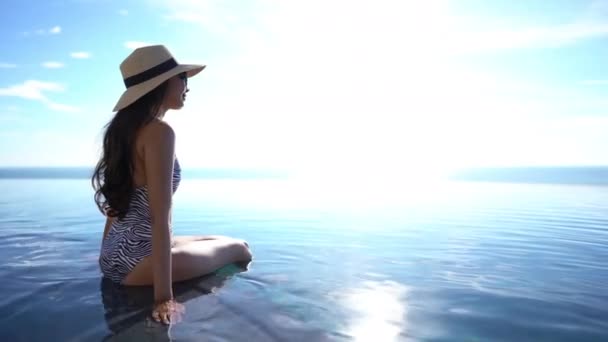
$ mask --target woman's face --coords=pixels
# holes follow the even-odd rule
[[[186,73],[182,73],[171,78],[169,81],[164,101],[164,107],[168,109],[181,109],[183,106],[186,98],[186,94],[189,90],[187,87],[187,78]]]

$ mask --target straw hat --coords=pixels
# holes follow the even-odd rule
[[[178,64],[166,47],[162,45],[154,45],[135,49],[120,65],[120,68],[125,85],[127,89],[122,95],[112,111],[118,111],[128,106],[172,77],[181,73],[186,72],[188,77],[192,77],[204,69],[207,65]]]

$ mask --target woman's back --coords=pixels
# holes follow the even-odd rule
[[[101,269],[105,276],[116,282],[122,281],[127,274],[145,257],[150,255],[152,251],[152,226],[148,190],[147,184],[135,188],[129,200],[129,208],[124,218],[115,218],[107,235],[103,240],[100,261]],[[174,163],[172,181],[172,188],[174,194],[177,189],[181,179],[181,168],[176,157]]]

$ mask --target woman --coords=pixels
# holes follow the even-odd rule
[[[163,45],[136,48],[119,66],[127,89],[120,98],[114,109],[117,113],[106,127],[103,142],[103,153],[95,169],[92,179],[97,206],[107,217],[103,236],[99,263],[104,276],[122,285],[153,285],[155,303],[152,315],[156,321],[161,321],[166,324],[176,319],[183,310],[183,306],[173,300],[172,283],[208,274],[229,263],[250,261],[252,257],[247,244],[241,240],[218,236],[173,237],[171,222],[172,196],[179,186],[181,171],[179,163],[174,153],[175,135],[171,127],[162,120],[168,110],[182,108],[188,91],[187,80],[204,69],[205,65],[179,65]]]

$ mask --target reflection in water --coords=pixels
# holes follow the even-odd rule
[[[161,341],[171,341],[171,326],[166,326],[152,320],[150,316],[153,306],[153,286],[146,286],[128,287],[115,284],[104,277],[100,283],[102,299],[105,311],[104,315],[108,328],[113,334],[105,337],[103,341],[126,341],[130,340]],[[212,293],[221,288],[231,275],[243,270],[233,265],[229,265],[210,275],[174,284],[173,288],[174,296],[178,302],[184,304],[192,299]]]
[[[339,296],[341,304],[354,315],[343,332],[355,341],[401,341],[407,333],[407,306],[405,299],[408,290],[406,286],[393,281],[365,281],[361,287],[348,290]]]

